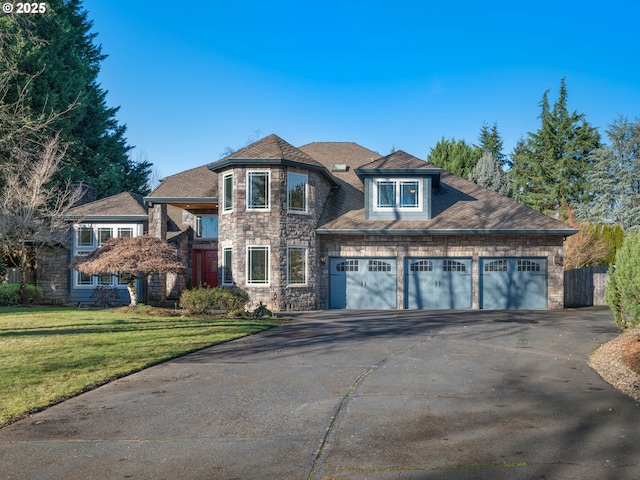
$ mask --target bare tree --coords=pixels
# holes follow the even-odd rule
[[[59,136],[55,135],[45,141],[39,154],[34,150],[23,150],[13,157],[11,162],[0,164],[0,243],[3,255],[10,263],[20,271],[20,289],[21,301],[25,300],[25,287],[27,272],[34,265],[41,249],[46,246],[67,246],[69,239],[69,223],[62,216],[77,202],[81,194],[81,187],[71,188],[69,182],[65,185],[51,185],[51,181],[65,155],[66,147],[60,145]]]
[[[136,280],[147,279],[153,274],[160,273],[183,273],[185,269],[182,264],[177,261],[176,253],[167,242],[155,237],[147,236],[113,238],[104,243],[101,247],[85,256],[76,256],[70,267],[90,276],[98,274],[107,275],[111,274],[126,282],[130,297],[130,306],[134,308],[137,304],[137,296],[135,284]]]

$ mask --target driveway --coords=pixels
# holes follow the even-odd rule
[[[355,479],[640,479],[640,406],[608,385],[586,364],[590,352],[619,333],[607,309],[591,308],[574,310],[525,312],[460,311],[431,312],[409,311],[365,312],[328,311],[294,315],[296,322],[177,359],[103,386],[0,430],[0,479],[9,479]]]

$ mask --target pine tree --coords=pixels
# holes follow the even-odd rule
[[[478,185],[496,192],[507,197],[510,192],[510,185],[508,175],[494,159],[490,153],[484,153],[470,174],[469,179]]]
[[[529,134],[527,138],[519,141],[513,153],[513,167],[511,171],[514,199],[544,213],[565,215],[588,197],[586,176],[591,166],[590,153],[599,146],[600,139],[599,132],[584,119],[584,114],[570,113],[567,108],[567,90],[564,77],[560,86],[559,97],[551,108],[546,91],[540,103],[541,111],[540,117],[541,125],[537,132]]]
[[[490,127],[485,123],[483,123],[479,136],[479,144],[478,146],[483,154],[490,154],[494,160],[501,168],[507,165],[507,160],[503,152],[503,141],[498,131],[497,122],[496,122]]]
[[[479,148],[468,144],[463,140],[458,141],[454,139],[447,140],[443,137],[431,150],[427,158],[428,162],[456,175],[467,178],[477,163],[481,156],[481,152]]]
[[[20,99],[25,108],[24,114],[36,123],[52,117],[56,119],[48,126],[49,132],[60,132],[60,142],[68,146],[65,161],[57,175],[58,180],[84,181],[94,186],[101,197],[127,190],[144,194],[148,192],[147,182],[151,171],[151,164],[147,162],[135,163],[129,154],[130,148],[125,137],[126,127],[116,120],[117,109],[106,105],[106,93],[97,82],[100,63],[106,57],[94,42],[96,34],[90,32],[92,24],[79,0],[53,0],[47,3],[47,13],[35,15],[5,15],[1,17],[0,27],[3,31],[0,60],[0,71],[4,71],[5,86],[0,103],[13,106]],[[0,151],[0,162],[11,161],[6,151]],[[5,131],[0,133],[5,138],[12,133]]]
[[[620,116],[609,126],[607,133],[610,143],[593,151],[590,156],[593,165],[591,171],[587,174],[590,196],[577,207],[577,215],[584,220],[612,224],[619,223],[623,230],[630,232],[640,228],[640,122],[630,122],[627,118]]]

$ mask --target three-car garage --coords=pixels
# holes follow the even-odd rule
[[[470,257],[408,257],[401,260],[394,258],[357,258],[335,257],[329,259],[329,307],[340,309],[398,309],[398,292],[403,293],[400,297],[400,308],[411,309],[474,309],[474,291],[477,291],[475,308],[488,309],[547,309],[548,272],[546,257],[481,257],[475,260]],[[403,274],[398,274],[398,262],[403,266]]]

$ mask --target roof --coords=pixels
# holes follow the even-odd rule
[[[298,148],[308,154],[331,170],[335,164],[344,164],[349,167],[347,171],[331,171],[332,175],[337,181],[339,188],[333,191],[329,197],[322,213],[319,225],[323,225],[331,219],[337,218],[349,212],[355,205],[359,205],[364,209],[364,198],[363,194],[364,188],[363,183],[354,171],[358,166],[369,163],[382,157],[380,154],[352,142],[314,142]],[[364,220],[364,210],[362,216]]]
[[[368,163],[364,165],[359,166],[357,170],[397,170],[395,169],[427,170],[431,169],[437,171],[441,171],[441,169],[418,158],[405,152],[400,150],[392,153],[391,154]]]
[[[174,198],[218,198],[218,177],[216,173],[208,169],[206,164],[180,173],[169,176],[162,180],[161,184],[146,198],[151,199],[155,198],[159,199]]]
[[[145,220],[147,217],[147,211],[142,196],[128,192],[124,192],[72,208],[67,213],[64,217],[70,217],[79,218],[87,220],[96,219],[115,220],[113,219],[130,220]]]
[[[445,171],[405,152],[398,151],[384,157],[355,143],[319,142],[306,145],[298,148],[330,168],[335,163],[343,163],[352,167],[346,172],[331,172],[339,180],[340,188],[332,192],[328,199],[318,225],[317,234],[339,233],[350,234],[494,234],[522,233],[570,235],[576,231],[559,221],[520,204],[511,199],[479,186],[472,182]],[[356,172],[395,171],[403,169],[409,171],[424,170],[424,174],[440,172],[440,186],[434,190],[432,201],[432,220],[365,220],[363,184]]]

